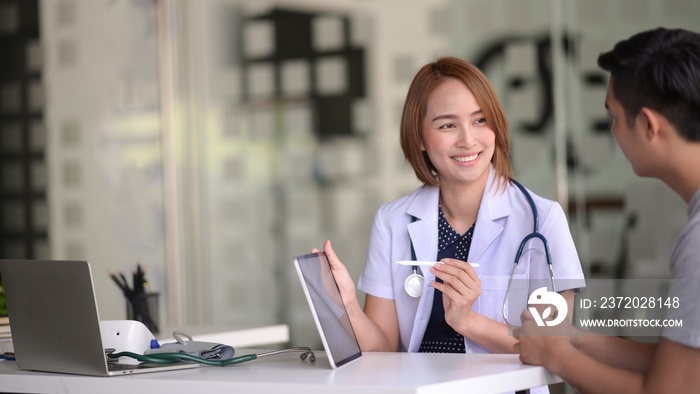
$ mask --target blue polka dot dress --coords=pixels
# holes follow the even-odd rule
[[[443,303],[442,293],[436,289],[430,319],[420,347],[418,351],[425,353],[465,353],[464,337],[447,324],[444,317],[445,313]],[[467,261],[475,224],[463,235],[456,232],[449,224],[440,206],[439,205],[438,233],[438,261],[444,258],[452,258]]]

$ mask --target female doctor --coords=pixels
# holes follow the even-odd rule
[[[524,194],[510,181],[511,173],[507,120],[496,94],[483,73],[470,63],[456,58],[442,58],[421,68],[409,88],[402,115],[400,130],[401,145],[405,156],[423,185],[407,196],[383,205],[377,212],[372,228],[366,265],[357,287],[366,294],[364,311],[359,304],[352,279],[327,240],[324,246],[354,330],[363,351],[452,352],[481,353],[513,353],[515,341],[503,319],[503,305],[517,250],[522,239],[533,230],[533,212]],[[573,290],[584,286],[582,270],[563,210],[557,203],[531,194],[539,213],[540,232],[548,239],[558,291],[573,312]],[[527,244],[517,267],[508,305],[508,316],[519,316],[527,304],[527,296],[535,290],[528,284],[540,279],[550,280],[542,241],[533,238]],[[406,278],[413,273],[413,266],[395,264],[402,260],[440,261],[433,267],[417,267],[426,280],[418,297],[409,296],[405,287]]]

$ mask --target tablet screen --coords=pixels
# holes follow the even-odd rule
[[[326,352],[332,367],[336,368],[360,357],[361,351],[342,300],[328,261],[324,251],[296,257],[294,262],[303,288]]]

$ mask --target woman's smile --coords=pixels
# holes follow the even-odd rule
[[[470,163],[474,161],[479,157],[480,153],[475,153],[475,154],[467,156],[461,155],[463,156],[453,156],[452,158],[456,161],[462,163]]]

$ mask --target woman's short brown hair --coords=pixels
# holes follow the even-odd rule
[[[420,181],[427,185],[434,186],[438,185],[436,170],[428,157],[427,153],[421,150],[422,141],[421,136],[423,123],[427,107],[428,97],[438,86],[447,80],[453,78],[463,82],[474,95],[489,126],[495,132],[495,149],[491,162],[500,177],[498,182],[499,187],[512,176],[512,168],[509,156],[508,122],[499,100],[489,81],[479,69],[467,61],[453,57],[444,57],[422,67],[415,76],[408,91],[403,110],[400,128],[400,142],[406,159],[411,165]]]

